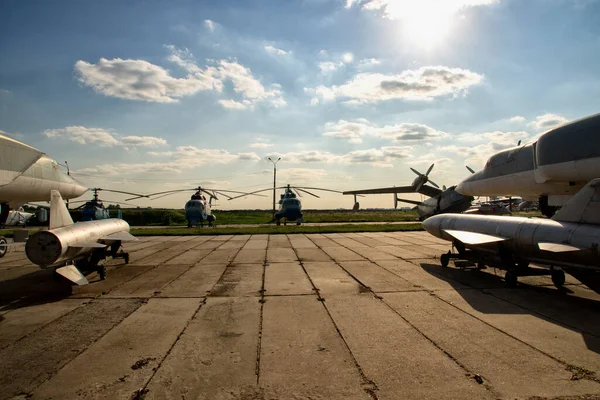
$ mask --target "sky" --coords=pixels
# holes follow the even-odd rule
[[[599,112],[600,96],[600,0],[395,0],[111,1],[32,1],[2,0],[0,4],[0,132],[35,147],[62,163],[67,160],[72,175],[88,186],[145,193],[197,187],[250,192],[273,186],[273,164],[267,159],[277,160],[277,184],[347,190],[409,185],[416,176],[409,167],[424,172],[435,163],[429,179],[440,185],[454,185],[469,175],[465,164],[478,171],[492,153],[531,140],[552,127]],[[353,197],[313,191],[322,198],[303,196],[303,208],[352,208]],[[221,197],[217,203],[220,209],[271,208],[270,192],[265,197],[251,196],[229,201]],[[182,192],[155,200],[137,200],[134,205],[181,208],[192,192]],[[361,207],[394,207],[392,194],[360,197]],[[102,193],[105,200],[122,201],[126,196]]]

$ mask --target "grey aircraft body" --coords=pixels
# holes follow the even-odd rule
[[[564,273],[560,268],[567,271],[595,290],[599,289],[598,285],[600,274],[600,178],[591,181],[582,189],[560,210],[551,219],[449,214],[441,215],[430,218],[423,223],[423,228],[436,237],[451,241],[458,252],[457,256],[450,253],[441,256],[442,265],[447,265],[450,258],[465,259],[502,268],[507,270],[506,281],[511,284],[516,283],[518,276],[539,275],[545,272],[551,274],[555,285],[560,286],[564,283]],[[549,271],[528,268],[529,262],[550,267]]]
[[[539,201],[541,211],[549,217],[555,212],[556,208],[562,206],[590,180],[598,177],[600,169],[600,114],[596,114],[550,130],[539,137],[537,141],[501,151],[490,157],[481,171],[475,173],[458,184],[456,190],[463,195],[474,196],[490,196],[495,195],[518,196],[531,201]]]

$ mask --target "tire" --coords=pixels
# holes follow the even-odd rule
[[[564,283],[565,283],[566,279],[564,271],[560,270],[553,270],[551,274],[551,278],[554,285],[558,288],[559,288],[563,287]]]
[[[8,243],[6,238],[2,237],[0,237],[0,258],[1,258],[7,253],[8,249],[8,247],[6,246],[2,246],[2,244],[6,244]]]
[[[442,267],[448,267],[450,259],[450,252],[443,254],[440,257],[440,262]]]

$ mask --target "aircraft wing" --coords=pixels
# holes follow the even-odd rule
[[[402,187],[392,187],[384,188],[370,189],[350,191],[344,191],[343,193],[344,195],[363,194],[375,194],[398,193],[414,193],[415,191],[412,186],[406,186]]]
[[[30,146],[3,135],[0,135],[0,186],[2,186],[10,183],[45,154]]]
[[[562,244],[547,242],[539,242],[538,245],[539,249],[544,251],[555,252],[566,252],[584,250],[584,249],[576,246],[570,245]]]
[[[134,241],[138,240],[136,237],[125,231],[121,231],[123,232],[117,232],[101,238],[99,239],[104,240],[110,240],[129,241]]]
[[[467,244],[473,245],[490,243],[504,241],[509,239],[503,237],[490,235],[467,231],[455,230],[450,230],[444,229],[444,231],[461,242]]]
[[[402,202],[416,205],[420,205],[422,202],[414,200],[402,199],[398,198],[397,200],[398,202]]]

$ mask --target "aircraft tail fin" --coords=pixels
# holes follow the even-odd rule
[[[600,178],[592,180],[571,198],[551,219],[562,222],[570,222],[588,224],[600,224]]]
[[[50,214],[49,229],[54,229],[70,225],[74,223],[66,206],[58,190],[51,190]]]

